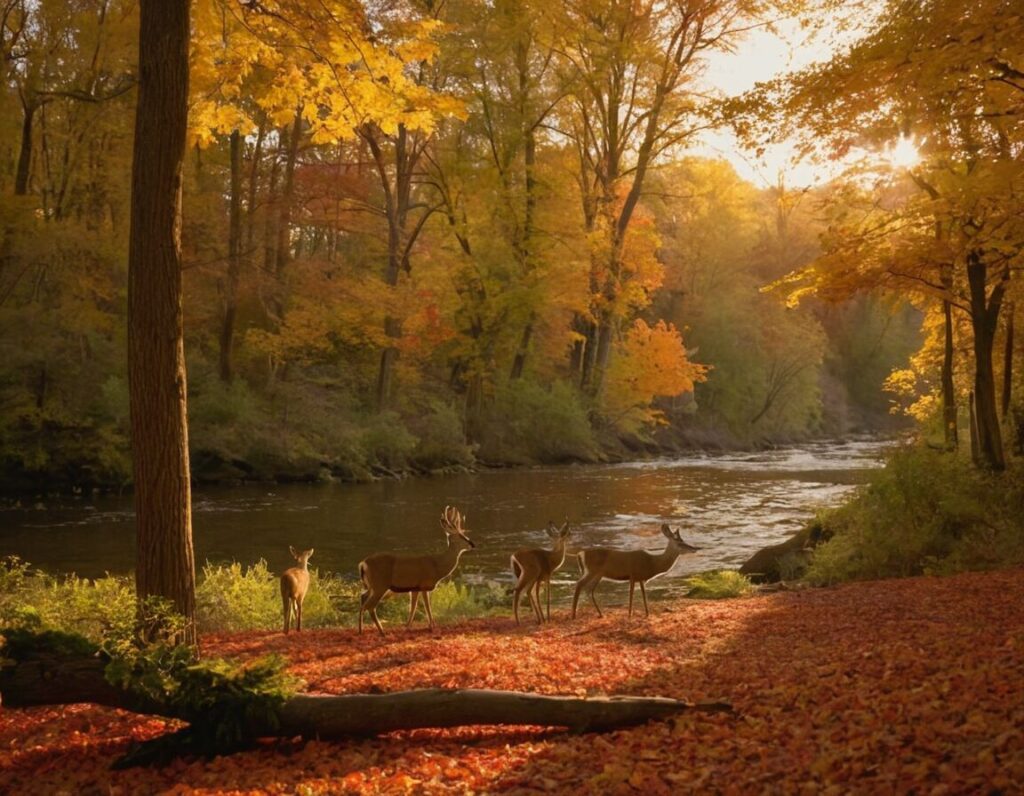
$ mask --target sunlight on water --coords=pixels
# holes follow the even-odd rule
[[[461,507],[478,548],[463,558],[462,577],[469,582],[511,583],[508,555],[518,547],[546,545],[545,523],[568,519],[576,529],[570,548],[589,546],[637,547],[658,552],[665,545],[659,529],[663,521],[682,528],[684,539],[702,548],[701,555],[680,559],[669,574],[652,585],[652,592],[680,589],[682,574],[716,568],[735,568],[761,547],[781,541],[799,529],[817,508],[835,504],[879,465],[886,442],[861,441],[811,445],[758,453],[691,454],[676,458],[611,465],[543,467],[365,484],[255,485],[201,489],[194,495],[194,531],[197,560],[253,562],[263,557],[275,571],[290,565],[287,545],[317,548],[312,564],[354,578],[357,561],[376,549],[403,552],[437,551],[444,543],[437,521],[446,503]],[[101,496],[89,499],[48,501],[0,511],[0,553],[16,554],[45,569],[87,575],[131,570],[134,536],[130,497]],[[571,559],[557,577],[557,591],[563,599],[579,572]]]

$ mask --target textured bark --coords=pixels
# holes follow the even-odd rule
[[[277,237],[275,261],[275,272],[279,279],[283,276],[284,270],[291,258],[291,211],[294,198],[294,177],[302,129],[302,121],[301,108],[296,113],[288,138],[288,145],[281,196],[279,206],[279,216],[277,224]]]
[[[222,381],[231,382],[233,378],[232,351],[237,310],[237,296],[241,265],[241,135],[236,129],[230,136],[230,188],[229,211],[228,266],[223,288],[223,312],[219,342],[219,374]]]
[[[943,301],[944,323],[944,354],[941,374],[943,419],[946,450],[955,451],[958,446],[958,425],[953,372],[954,360],[954,349],[952,311],[952,307],[949,301]]]
[[[1012,397],[1013,365],[1014,330],[1014,303],[1009,303],[1007,307],[1007,315],[1004,348],[1003,379],[1001,402],[1001,415],[1004,420],[1009,416]]]
[[[1005,459],[998,412],[995,376],[993,364],[993,351],[999,312],[1008,274],[993,286],[989,294],[986,293],[989,269],[980,252],[972,251],[968,256],[967,268],[971,302],[971,317],[974,342],[975,375],[974,386],[974,403],[979,462],[984,466],[996,471],[1005,470]]]
[[[31,167],[32,143],[34,117],[38,106],[32,102],[22,100],[23,112],[22,129],[18,160],[17,161],[14,191],[16,196],[27,196]]]
[[[657,697],[606,696],[583,698],[476,689],[425,689],[384,694],[322,695],[297,695],[287,700],[278,711],[278,726],[252,726],[256,736],[339,738],[370,735],[407,729],[485,725],[527,725],[563,727],[576,731],[603,731],[668,717],[685,711],[731,712],[731,706],[723,702],[690,703],[680,700]],[[0,681],[5,708],[88,702],[143,713],[189,719],[160,704],[141,700],[107,683],[103,677],[104,662],[98,658],[59,661],[47,657],[4,668]]]
[[[128,368],[137,543],[136,586],[140,601],[151,596],[166,597],[186,620],[185,643],[195,643],[195,579],[192,541],[184,353],[180,235],[180,207],[187,117],[188,85],[189,0],[142,0],[140,7],[140,77],[134,141],[128,286]]]

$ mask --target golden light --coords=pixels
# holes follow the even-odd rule
[[[897,143],[889,147],[883,154],[885,160],[892,168],[910,168],[920,163],[921,157],[914,140],[912,137],[901,136]]]

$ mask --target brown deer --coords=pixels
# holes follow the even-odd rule
[[[410,611],[406,627],[411,626],[421,593],[423,597],[430,629],[434,627],[430,603],[430,594],[439,581],[451,574],[456,568],[463,553],[475,547],[474,543],[467,537],[468,530],[463,527],[464,518],[456,508],[447,506],[442,514],[441,526],[447,537],[447,550],[436,555],[402,556],[386,553],[374,553],[359,563],[359,575],[366,589],[360,598],[360,608],[358,620],[358,632],[362,633],[364,611],[369,611],[376,626],[383,636],[384,631],[375,609],[382,598],[389,592],[410,592]]]
[[[566,554],[566,547],[570,534],[569,523],[565,522],[560,528],[550,522],[546,530],[555,543],[553,550],[522,548],[511,555],[511,565],[513,573],[517,580],[513,595],[514,612],[516,623],[520,624],[519,609],[522,593],[525,591],[539,623],[543,623],[544,619],[540,604],[539,594],[542,583],[547,583],[547,620],[550,621],[550,583],[552,574],[563,565]]]
[[[668,571],[680,555],[698,552],[699,548],[683,542],[678,529],[673,530],[667,524],[663,524],[661,530],[668,540],[668,545],[662,553],[654,554],[639,550],[623,550],[599,548],[581,550],[578,555],[583,574],[576,585],[573,599],[572,618],[576,617],[578,599],[582,590],[589,586],[589,595],[599,615],[603,616],[595,596],[595,589],[603,578],[629,582],[629,616],[632,615],[633,598],[635,585],[639,582],[644,604],[645,616],[649,616],[645,590],[645,582]]]
[[[296,631],[301,631],[303,601],[309,588],[310,578],[308,567],[308,561],[314,552],[313,548],[300,553],[290,546],[289,551],[299,565],[288,569],[281,576],[280,583],[283,606],[285,635],[289,632],[291,618],[294,614]]]

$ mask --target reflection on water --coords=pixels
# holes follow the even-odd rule
[[[315,547],[314,565],[354,577],[357,562],[371,551],[384,550],[403,552],[440,550],[444,543],[438,520],[446,503],[462,508],[477,549],[463,557],[464,580],[510,582],[509,553],[522,545],[546,545],[545,523],[568,519],[576,530],[570,547],[606,545],[660,550],[664,544],[658,528],[664,521],[683,527],[683,538],[704,549],[699,556],[680,559],[668,576],[652,584],[654,592],[680,586],[678,575],[715,568],[737,566],[756,550],[790,536],[818,507],[833,504],[879,465],[884,442],[858,441],[843,443],[823,443],[768,452],[711,455],[698,452],[678,458],[622,464],[530,468],[366,484],[256,485],[200,489],[194,496],[194,533],[197,560],[254,562],[262,557],[277,571],[291,565],[287,546]],[[0,511],[0,553],[18,555],[44,569],[90,576],[130,571],[133,560],[134,533],[130,497],[99,496]],[[562,595],[578,574],[575,563],[569,560],[557,580]]]

